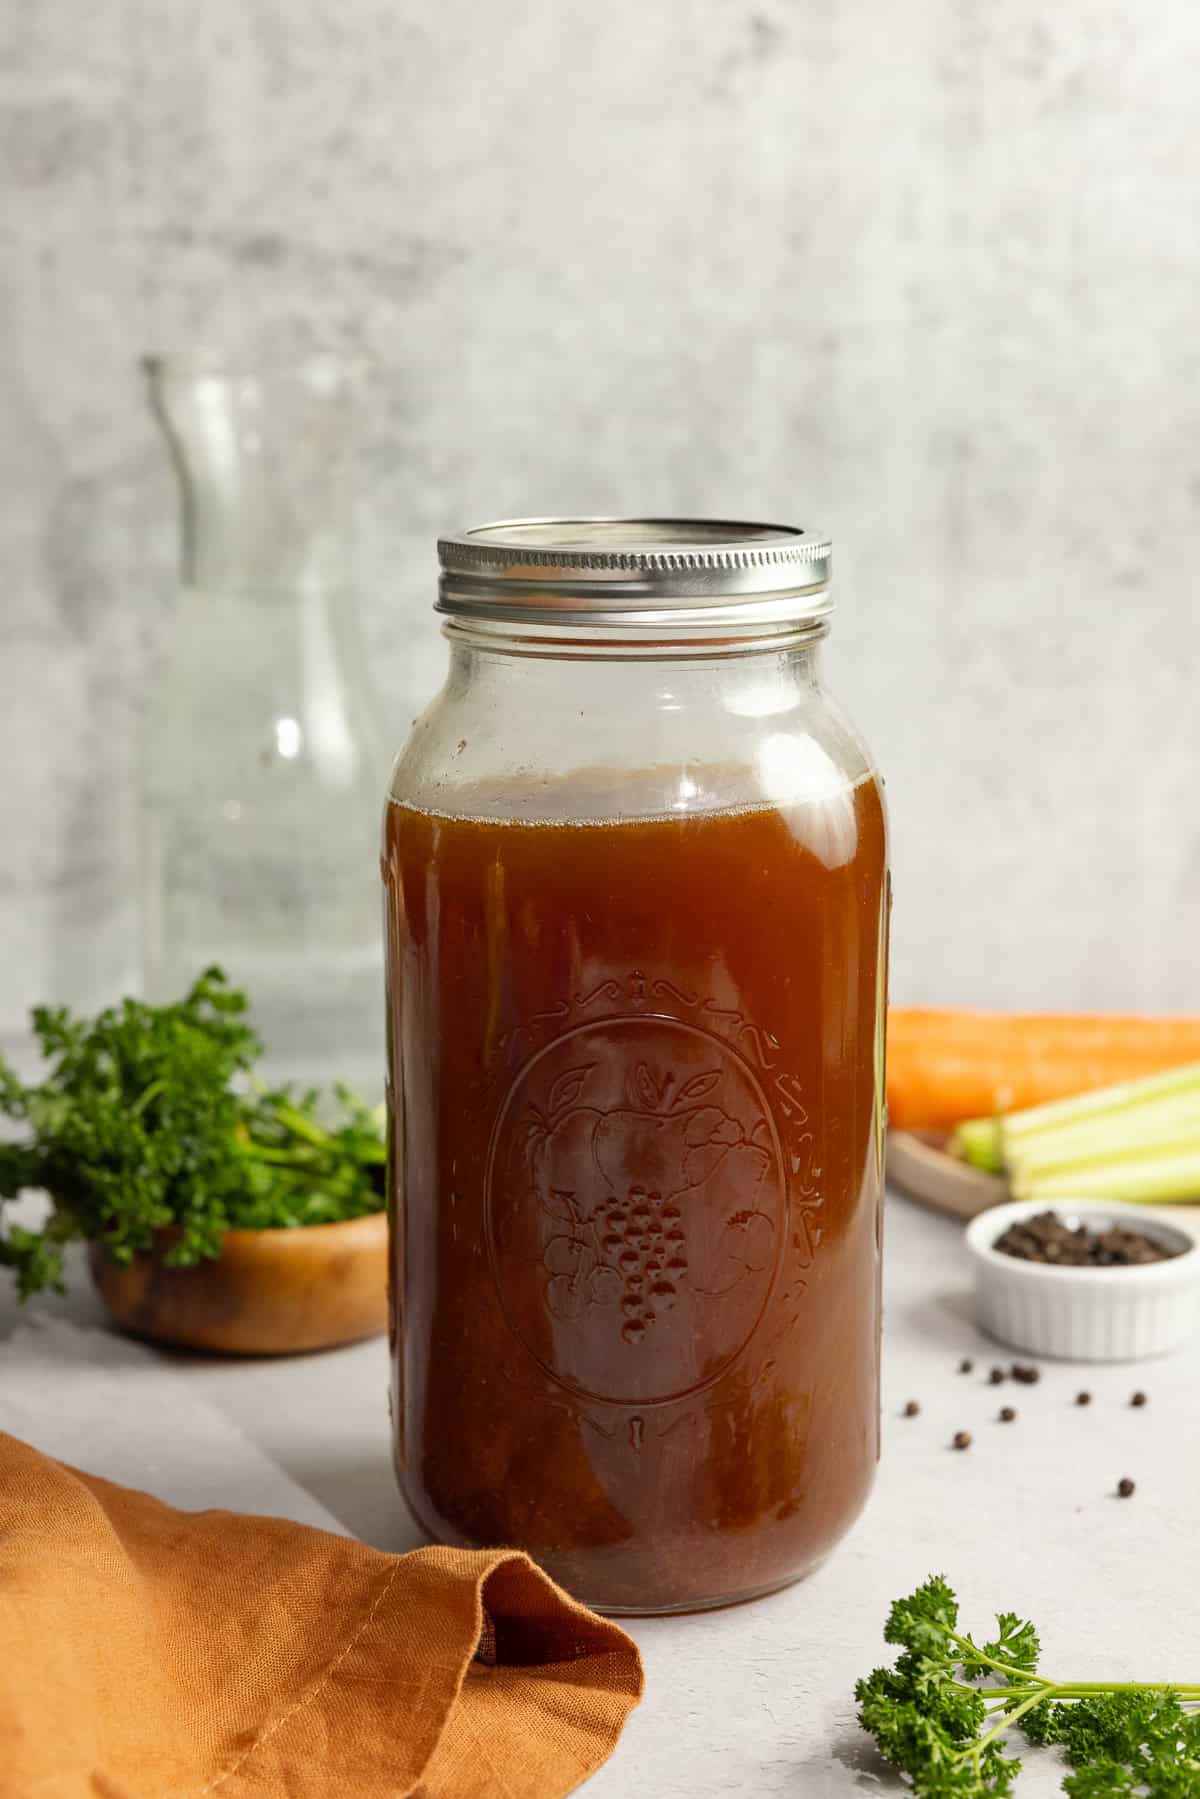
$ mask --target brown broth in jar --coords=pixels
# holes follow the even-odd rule
[[[877,1457],[885,826],[880,790],[869,777],[825,799],[787,806],[586,823],[560,815],[585,809],[577,781],[544,791],[533,818],[452,816],[389,805],[385,831],[393,1145],[393,1410],[400,1481],[418,1521],[442,1541],[523,1546],[581,1599],[612,1610],[682,1609],[763,1592],[805,1573],[831,1550],[865,1502]]]

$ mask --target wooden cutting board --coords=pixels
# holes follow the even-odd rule
[[[889,1134],[887,1154],[887,1175],[889,1183],[905,1194],[940,1211],[967,1220],[990,1207],[1006,1202],[1011,1196],[1004,1178],[979,1171],[946,1152],[944,1136],[895,1131]],[[1159,1208],[1166,1214],[1185,1220],[1192,1228],[1200,1228],[1200,1204],[1173,1204]]]

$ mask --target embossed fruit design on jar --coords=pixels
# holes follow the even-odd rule
[[[443,1541],[521,1545],[582,1598],[609,1610],[646,1611],[719,1604],[793,1580],[827,1554],[865,1502],[877,1456],[882,1032],[886,930],[886,836],[881,794],[865,750],[819,686],[815,652],[828,608],[828,545],[778,528],[573,521],[489,528],[441,546],[452,677],[396,764],[384,833],[393,1172],[393,1412],[400,1483],[417,1518]]]
[[[557,1381],[605,1403],[654,1404],[712,1383],[751,1332],[770,1289],[786,1211],[782,1154],[766,1101],[753,1074],[714,1037],[656,1012],[592,1021],[552,1041],[522,1069],[495,1124],[488,1176],[488,1227],[497,1287],[512,1329]],[[530,1290],[525,1271],[532,1262],[546,1271],[541,1287]]]

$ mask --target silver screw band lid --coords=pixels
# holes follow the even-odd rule
[[[782,525],[705,519],[549,518],[501,521],[439,539],[440,580],[438,610],[452,615],[544,624],[553,615],[570,624],[658,629],[668,622],[716,625],[818,620],[832,609],[829,594],[831,543],[826,535]]]

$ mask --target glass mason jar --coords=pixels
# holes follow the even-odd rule
[[[350,566],[349,452],[354,411],[347,370],[331,357],[315,356],[295,363],[233,368],[213,359],[169,358],[148,364],[153,402],[166,432],[181,489],[184,581],[174,614],[165,666],[148,711],[144,762],[144,868],[146,987],[152,1000],[177,999],[206,964],[217,963],[249,994],[268,1077],[322,1086],[338,1078],[378,1098],[383,1050],[378,892],[371,874],[378,823],[378,786],[386,761],[358,642]]]
[[[820,683],[817,656],[830,611],[828,540],[784,527],[692,521],[546,520],[488,526],[440,544],[450,675],[395,763],[384,829],[393,1176],[393,1412],[399,1480],[415,1516],[433,1536],[459,1544],[518,1544],[584,1601],[612,1613],[695,1609],[747,1597],[795,1580],[827,1555],[864,1505],[877,1459],[883,1040],[887,925],[886,825],[881,789],[866,748]]]

